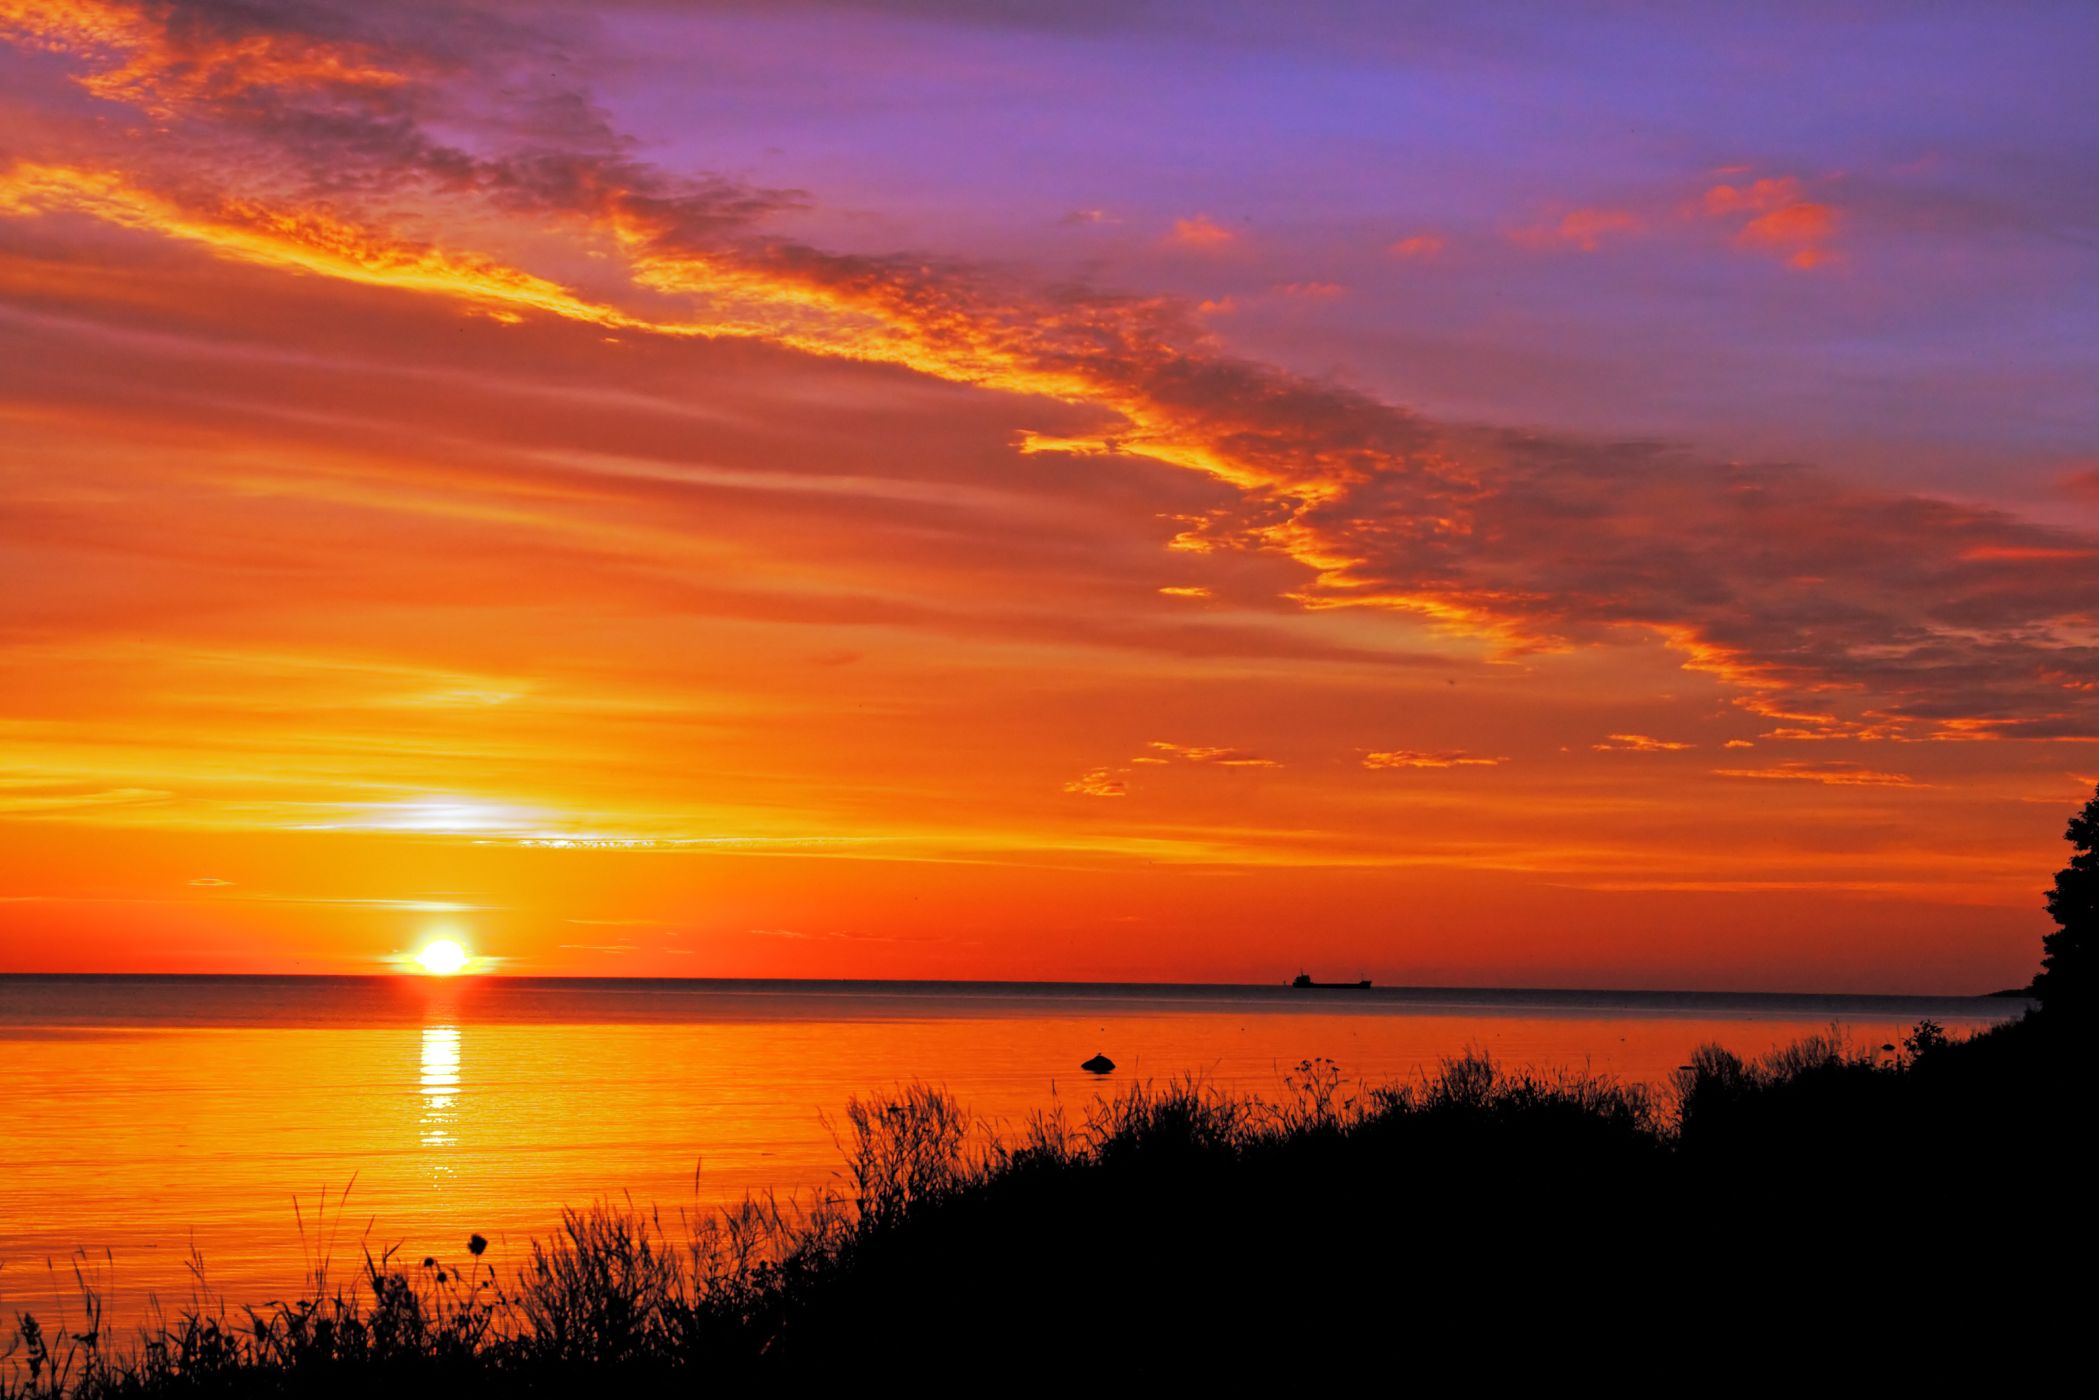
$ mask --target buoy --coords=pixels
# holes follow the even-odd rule
[[[1092,1073],[1104,1075],[1110,1073],[1116,1068],[1115,1063],[1103,1054],[1098,1054],[1082,1063],[1079,1068]]]

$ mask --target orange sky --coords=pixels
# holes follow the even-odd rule
[[[1983,991],[2030,974],[2063,821],[2099,773],[2098,541],[2083,516],[1888,481],[1878,472],[1740,460],[1702,443],[1561,429],[1514,402],[1497,424],[1431,412],[1374,375],[1297,367],[1318,334],[1264,346],[1183,285],[1257,235],[1189,206],[1083,283],[992,238],[872,251],[858,210],[636,148],[608,107],[626,72],[602,30],[584,95],[520,88],[532,37],[469,58],[422,32],[190,6],[0,4],[0,571],[0,970],[368,970],[443,933],[507,972],[605,974],[1278,980],[1299,969],[1417,983]],[[1843,219],[1790,183],[1694,169],[1667,235],[1773,288],[1856,275]],[[1494,256],[1567,268],[1663,220],[1585,206],[1512,217]],[[1308,269],[1275,296],[1314,306],[1348,299],[1309,254],[1330,228],[1258,252]],[[1390,226],[1365,243],[1394,268],[1453,256],[1442,238]]]

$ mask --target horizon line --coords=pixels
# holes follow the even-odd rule
[[[147,979],[348,982],[397,982],[407,985],[444,986],[492,982],[554,984],[655,983],[731,983],[848,986],[1012,987],[1223,990],[1455,993],[1493,992],[1523,994],[1679,996],[1734,996],[1768,998],[1840,998],[1888,1000],[2034,1000],[2030,986],[1979,992],[1877,992],[1804,989],[1393,983],[1357,988],[1296,989],[1288,982],[1143,981],[1050,979],[738,976],[476,973],[442,977],[394,971],[354,972],[243,972],[62,970],[22,971],[0,969],[0,979],[91,980]]]

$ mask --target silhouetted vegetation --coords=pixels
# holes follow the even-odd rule
[[[2043,968],[2034,980],[2033,991],[2049,1012],[2083,1018],[2090,1015],[2095,975],[2094,961],[2099,955],[2099,791],[2094,797],[2070,820],[2065,835],[2073,847],[2072,859],[2057,875],[2047,898],[2047,910],[2059,928],[2043,938]]]
[[[506,1276],[471,1238],[458,1260],[364,1257],[355,1284],[334,1283],[321,1256],[308,1298],[252,1310],[194,1307],[121,1344],[103,1330],[91,1290],[82,1317],[57,1328],[20,1315],[0,1369],[0,1396],[650,1394],[718,1385],[892,1378],[942,1390],[1026,1371],[1029,1389],[1075,1373],[1129,1384],[1289,1372],[1309,1382],[1365,1361],[1463,1362],[1499,1377],[1683,1363],[1756,1340],[1736,1365],[1803,1363],[1817,1347],[2031,1352],[2082,1303],[2082,1286],[2051,1288],[2034,1260],[2089,1258],[2091,1208],[2064,1184],[2085,1124],[2086,1054],[2054,1015],[2037,1015],[1964,1041],[1921,1023],[1901,1046],[1854,1047],[1833,1032],[1752,1062],[1703,1046],[1663,1094],[1585,1074],[1511,1073],[1473,1052],[1415,1083],[1362,1089],[1323,1060],[1300,1064],[1277,1103],[1230,1095],[1192,1081],[1136,1086],[996,1134],[938,1090],[916,1085],[850,1105],[839,1128],[849,1186],[816,1201],[748,1200],[730,1210],[677,1217],[605,1202],[572,1212]]]

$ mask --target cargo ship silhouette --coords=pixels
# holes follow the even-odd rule
[[[1307,974],[1301,971],[1289,985],[1295,989],[1342,990],[1358,990],[1369,989],[1372,985],[1370,978],[1349,982],[1326,982],[1316,981]]]

